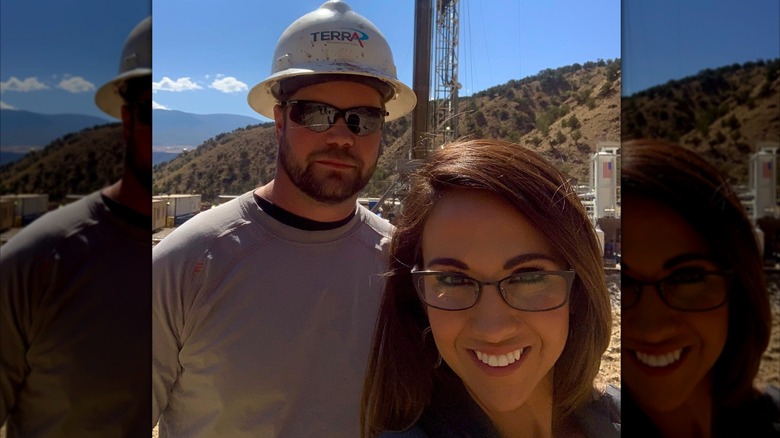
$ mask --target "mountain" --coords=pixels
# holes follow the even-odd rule
[[[780,142],[780,59],[762,60],[704,70],[695,75],[644,90],[622,99],[623,140],[638,138],[650,138],[663,139],[684,145],[704,156],[729,177],[731,184],[747,184],[748,174],[748,158],[759,142]]]
[[[181,152],[169,152],[163,151],[153,150],[152,157],[152,165],[160,164],[171,160],[177,157]]]
[[[576,182],[587,183],[589,159],[599,141],[617,141],[640,137],[664,138],[687,145],[712,159],[734,181],[744,185],[747,173],[745,157],[759,141],[780,141],[780,60],[751,62],[706,70],[696,75],[652,88],[620,100],[620,60],[600,61],[541,71],[532,77],[511,81],[459,100],[459,136],[502,138],[535,149],[550,160]],[[273,178],[277,148],[272,123],[263,123],[215,134],[196,148],[179,154],[174,160],[154,166],[154,193],[202,193],[205,201],[212,201],[220,194],[240,194]],[[121,168],[122,152],[121,124],[112,124],[69,134],[53,142],[43,150],[29,154],[17,163],[0,166],[0,193],[45,192],[61,196],[68,193],[87,193],[117,179]],[[381,196],[397,176],[395,161],[407,157],[411,141],[411,116],[385,124],[382,137],[383,152],[374,175],[362,196]]]
[[[489,137],[509,140],[535,149],[554,163],[575,182],[587,183],[590,157],[599,141],[620,141],[620,60],[598,61],[545,70],[536,75],[495,87],[459,100],[458,114],[461,137]],[[205,201],[214,201],[219,194],[240,194],[273,178],[277,148],[272,122],[220,134],[172,160],[154,167],[154,193],[201,193]],[[411,142],[411,114],[385,125],[382,136],[383,152],[373,177],[361,196],[379,197],[386,191],[397,176],[396,161],[408,156]]]
[[[259,123],[259,119],[245,116],[228,114],[211,114],[201,115],[172,110],[154,109],[153,114],[153,147],[172,146],[180,146],[193,148],[218,134],[231,131],[237,128]]]
[[[0,146],[4,147],[13,146],[44,146],[57,138],[69,133],[76,132],[88,127],[110,123],[107,119],[87,115],[71,114],[63,114],[49,115],[20,110],[13,110],[1,109],[0,114],[0,125],[2,129],[0,133]]]
[[[0,149],[0,165],[2,165],[14,162],[24,157],[28,152],[17,152],[10,150]],[[33,148],[29,150],[34,150]]]
[[[60,202],[68,194],[88,194],[114,182],[121,177],[124,155],[124,142],[121,123],[112,123],[82,130],[77,132],[65,135],[50,143],[40,150],[32,151],[16,162],[0,166],[0,194],[15,193],[48,193],[51,202]]]

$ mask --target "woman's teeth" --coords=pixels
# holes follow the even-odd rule
[[[634,352],[638,360],[644,364],[653,367],[664,367],[672,364],[678,361],[683,350],[682,348],[662,355],[653,355],[636,351]]]
[[[506,354],[500,355],[491,355],[474,350],[478,359],[484,363],[492,367],[504,367],[509,365],[513,363],[519,359],[524,349],[519,349],[512,352]]]

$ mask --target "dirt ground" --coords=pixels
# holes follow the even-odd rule
[[[619,286],[620,277],[619,274],[607,275],[607,281],[612,303],[613,318],[612,323],[612,336],[608,347],[602,358],[599,374],[597,375],[594,383],[596,387],[602,389],[608,384],[621,388],[620,370],[621,358],[621,343],[620,339],[621,327],[620,291]]]
[[[772,309],[772,318],[773,322],[770,343],[762,358],[761,368],[755,381],[758,388],[763,388],[767,385],[771,385],[780,387],[780,271],[776,271],[767,275],[768,287]]]

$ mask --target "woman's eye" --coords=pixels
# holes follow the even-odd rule
[[[546,274],[542,271],[527,271],[518,273],[510,278],[510,284],[530,284],[542,282],[546,280]]]
[[[666,280],[671,283],[694,283],[704,281],[707,273],[705,270],[696,268],[698,269],[688,269],[674,272],[670,277]]]
[[[447,274],[441,274],[436,276],[437,283],[447,286],[461,286],[470,284],[469,280],[463,276]]]

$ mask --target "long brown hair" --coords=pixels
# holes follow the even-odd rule
[[[762,355],[768,344],[771,331],[771,313],[760,254],[751,223],[746,216],[740,201],[722,174],[712,165],[695,153],[683,147],[661,141],[642,139],[624,143],[621,148],[622,158],[622,199],[637,196],[653,199],[672,208],[697,230],[724,268],[734,272],[735,278],[729,297],[728,335],[725,346],[713,368],[713,396],[717,406],[732,407],[753,398],[757,393],[753,386],[753,381],[758,371]]]
[[[364,386],[361,410],[361,434],[365,437],[392,430],[403,430],[413,425],[431,400],[434,372],[453,372],[446,367],[433,371],[438,354],[433,341],[424,339],[423,332],[430,325],[424,307],[414,291],[410,270],[419,260],[419,244],[424,226],[434,206],[448,192],[456,190],[479,190],[497,195],[516,208],[552,245],[577,274],[571,296],[570,334],[563,352],[555,365],[554,380],[554,412],[559,421],[592,398],[594,379],[598,371],[601,357],[609,342],[611,329],[611,308],[604,275],[602,258],[594,228],[577,196],[563,175],[536,153],[518,145],[496,140],[470,140],[454,142],[435,152],[414,177],[391,244],[390,271],[381,304]]]

